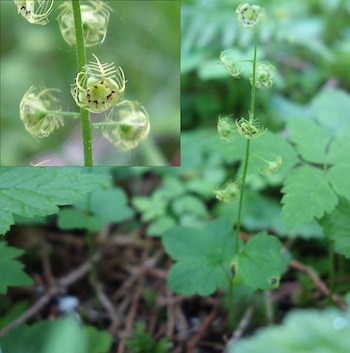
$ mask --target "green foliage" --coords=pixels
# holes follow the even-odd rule
[[[233,246],[234,240],[230,222],[227,218],[222,218],[209,223],[201,229],[186,227],[174,227],[164,234],[162,240],[166,251],[173,259],[177,261],[170,269],[168,277],[168,284],[173,291],[186,295],[191,295],[195,293],[205,296],[210,295],[220,288],[226,288],[229,280],[230,263],[233,255]]]
[[[329,214],[326,214],[320,221],[326,235],[327,235],[334,240],[335,251],[341,254],[350,259],[350,202],[344,199],[340,199],[340,201],[336,208]]]
[[[6,352],[17,353],[57,353],[61,352],[70,353],[108,353],[112,343],[112,338],[107,331],[99,331],[91,326],[82,326],[71,319],[62,319],[54,321],[44,321],[31,325],[24,325],[14,329],[8,334],[0,338],[0,345],[4,353]]]
[[[200,228],[180,227],[175,227],[166,232],[162,239],[167,253],[177,262],[171,267],[168,277],[168,283],[171,289],[184,295],[190,295],[197,293],[204,296],[212,294],[218,289],[227,289],[231,276],[231,270],[234,277],[235,283],[242,283],[254,289],[271,289],[277,286],[282,272],[281,243],[276,238],[261,232],[242,246],[238,254],[235,254],[234,245],[234,239],[231,222],[226,218],[220,218]]]
[[[238,284],[243,283],[254,289],[270,289],[278,287],[283,267],[281,255],[281,251],[282,245],[276,237],[270,236],[265,233],[259,233],[253,237],[240,249],[239,253],[235,255],[231,264],[231,270],[234,275],[234,282]]]
[[[6,294],[8,286],[21,286],[28,285],[32,284],[32,280],[23,270],[24,266],[18,261],[14,259],[20,256],[24,253],[20,249],[8,246],[5,241],[0,241],[0,269],[2,269],[0,279],[0,294]]]
[[[294,143],[297,150],[302,158],[297,168],[293,170],[285,181],[282,191],[284,195],[282,199],[283,206],[282,211],[283,217],[288,228],[292,229],[297,226],[313,220],[315,218],[320,219],[326,212],[329,213],[334,209],[338,202],[340,196],[350,199],[350,162],[348,156],[348,152],[350,148],[350,143],[348,137],[350,130],[343,126],[342,134],[339,129],[337,131],[326,125],[322,126],[315,121],[311,120],[291,120],[288,124],[288,129],[290,133],[290,141]],[[327,99],[322,94],[323,100],[320,98],[316,101],[322,106],[321,102]],[[344,96],[338,92],[333,94]]]
[[[227,348],[228,353],[258,353],[262,352],[262,346],[265,353],[347,353],[350,346],[350,318],[349,311],[345,312],[335,309],[328,309],[322,312],[314,310],[304,311],[295,311],[289,314],[284,321],[283,325],[260,330],[255,336],[234,343]]]
[[[166,338],[161,338],[158,342],[152,337],[151,333],[146,331],[146,325],[144,322],[138,321],[135,326],[134,332],[131,338],[128,339],[127,343],[127,347],[130,353],[169,353],[171,345],[170,341]]]
[[[58,215],[58,224],[59,228],[63,230],[74,229],[87,229],[93,231],[99,231],[103,228],[104,222],[99,217],[93,216],[88,215],[77,209],[71,208],[65,208],[60,211]]]
[[[98,176],[93,174],[81,173],[81,169],[73,168],[12,168],[6,169],[0,175],[0,234],[6,233],[14,222],[13,214],[31,218],[35,216],[45,216],[59,212],[58,206],[70,204],[78,200],[82,194],[89,192],[101,185],[107,180],[105,176]]]

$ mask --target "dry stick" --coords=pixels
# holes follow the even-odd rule
[[[334,294],[333,293],[332,295],[330,290],[324,282],[320,279],[318,275],[315,271],[314,269],[299,262],[293,259],[290,263],[290,267],[296,269],[300,270],[308,275],[315,285],[325,296],[329,296],[334,303],[340,308],[346,311],[347,307],[347,306],[343,300],[338,296]]]
[[[205,334],[207,330],[211,324],[215,319],[217,315],[219,307],[219,303],[216,303],[208,317],[204,320],[202,325],[201,325],[200,329],[197,334],[193,337],[187,346],[187,353],[192,353],[196,347],[196,346],[201,339]]]
[[[250,321],[255,307],[255,303],[252,303],[246,310],[241,320],[238,325],[237,329],[233,332],[232,336],[228,342],[227,343],[226,349],[241,338]]]
[[[47,303],[57,294],[61,292],[68,287],[83,277],[90,271],[89,262],[85,262],[85,263],[65,276],[58,280],[57,279],[56,285],[50,288],[45,295],[44,295],[35,302],[33,306],[32,306],[16,319],[6,326],[0,330],[0,336],[4,335],[16,327],[24,323],[39,312],[40,310],[44,308]],[[101,253],[96,253],[93,259],[96,263],[101,257]]]
[[[166,336],[171,339],[172,339],[175,326],[175,319],[174,308],[174,304],[170,303],[167,306],[167,319],[166,332]],[[167,294],[168,298],[172,299],[172,294],[170,290],[168,288],[167,290]]]
[[[107,313],[111,320],[111,323],[109,328],[108,329],[112,336],[118,324],[119,318],[119,316],[113,304],[103,290],[102,285],[98,282],[97,289],[97,294],[100,302],[105,309]]]

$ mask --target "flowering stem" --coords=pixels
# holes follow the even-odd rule
[[[252,84],[251,95],[250,111],[249,118],[249,122],[253,122],[255,110],[255,94],[256,74],[256,67],[257,47],[257,32],[255,26],[254,28],[254,49],[253,68]]]
[[[245,157],[244,163],[242,180],[241,187],[238,212],[236,224],[236,228],[235,247],[237,254],[239,250],[240,229],[244,195],[246,178],[248,168],[250,153],[250,144],[251,140],[247,138],[246,142]],[[254,119],[255,105],[255,92],[256,70],[257,44],[257,34],[255,26],[254,28],[254,47],[253,70],[253,75],[252,82],[251,97],[249,117],[249,121],[252,123]]]
[[[72,0],[72,4],[73,10],[75,27],[76,39],[76,48],[78,68],[78,72],[83,70],[86,63],[84,42],[83,35],[83,30],[81,17],[80,4],[80,0]],[[80,115],[81,121],[83,142],[84,156],[84,166],[92,166],[93,164],[92,148],[91,127],[89,113],[86,109],[81,108],[81,117]]]

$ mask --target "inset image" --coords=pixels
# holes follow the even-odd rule
[[[4,166],[166,166],[179,165],[180,151],[180,1],[71,1],[38,0],[34,1],[1,1],[1,67],[0,164]]]

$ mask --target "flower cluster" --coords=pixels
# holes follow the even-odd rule
[[[14,2],[17,7],[17,12],[23,16],[28,22],[34,24],[45,25],[49,22],[48,17],[52,10],[53,6],[54,0],[14,0]]]
[[[97,1],[89,1],[85,4],[81,4],[81,13],[83,29],[84,43],[86,47],[91,47],[103,42],[106,36],[108,23],[111,9],[104,1],[99,0]],[[61,6],[62,10],[58,18],[59,26],[62,35],[65,41],[70,45],[76,45],[76,37],[72,5],[71,1],[64,1]]]
[[[267,176],[277,171],[280,166],[282,163],[282,157],[278,155],[274,156],[275,159],[271,161],[263,159],[264,158],[258,157],[261,159],[265,162],[265,168],[261,170],[259,170],[260,174],[264,176]]]
[[[220,137],[222,139],[228,142],[232,142],[233,138],[236,133],[236,126],[232,118],[232,115],[229,116],[219,117],[217,125],[217,130]]]
[[[142,105],[138,102],[125,100],[116,105],[107,116],[107,117],[104,123],[96,123],[92,125],[97,128],[101,127],[103,136],[120,151],[128,151],[136,147],[138,143],[146,139],[150,130],[150,126],[148,114]]]
[[[123,70],[119,67],[115,68],[114,63],[101,64],[98,58],[94,55],[96,62],[91,62],[84,67],[83,71],[79,72],[76,77],[75,82],[72,86],[71,93],[77,105],[91,112],[102,112],[113,106],[115,106],[123,95],[125,88],[125,78]]]
[[[57,128],[62,124],[63,126],[63,120],[59,113],[55,112],[54,105],[56,100],[52,94],[52,91],[58,91],[55,89],[43,89],[39,91],[32,86],[25,94],[20,103],[20,117],[24,124],[26,130],[33,136],[38,138],[47,137]]]

